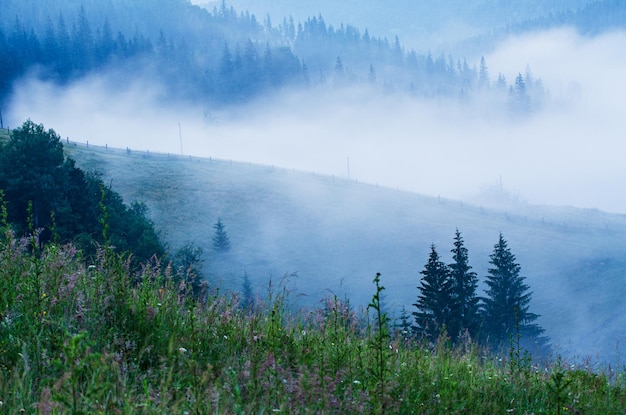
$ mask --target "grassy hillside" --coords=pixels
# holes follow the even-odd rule
[[[522,267],[522,272],[534,292],[531,309],[542,315],[539,321],[560,351],[606,359],[616,359],[616,346],[626,338],[626,316],[622,305],[626,290],[626,259],[623,254],[626,247],[626,217],[585,210],[517,205],[504,210],[492,210],[459,202],[412,194],[336,178],[228,161],[123,151],[70,144],[65,148],[83,170],[96,172],[129,202],[144,201],[150,209],[149,214],[174,249],[190,242],[204,249],[205,272],[211,283],[227,290],[240,290],[246,273],[260,295],[264,295],[269,279],[279,280],[283,275],[298,273],[288,284],[299,304],[313,304],[329,293],[348,296],[353,305],[366,305],[370,298],[372,275],[381,271],[385,282],[385,306],[396,318],[403,304],[410,312],[418,294],[419,272],[426,262],[430,243],[435,243],[445,261],[449,262],[455,228],[462,232],[470,257],[470,263],[483,281],[493,247],[502,231]],[[226,255],[212,251],[213,226],[219,217],[223,219],[233,247]]]

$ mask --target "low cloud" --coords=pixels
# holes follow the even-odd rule
[[[181,150],[186,154],[259,163],[352,178],[360,181],[432,195],[463,199],[480,192],[484,188],[502,181],[504,186],[530,203],[566,205],[626,213],[626,194],[621,190],[626,167],[623,161],[626,145],[622,137],[623,119],[621,99],[626,94],[626,82],[622,75],[626,70],[625,33],[614,33],[590,39],[579,36],[573,30],[560,30],[507,39],[487,58],[492,82],[500,71],[510,82],[528,66],[550,92],[552,104],[523,120],[513,120],[488,108],[487,103],[479,100],[469,107],[450,101],[418,100],[400,94],[382,96],[371,91],[317,92],[283,94],[228,111],[168,103],[156,86],[137,83],[112,91],[106,76],[90,78],[65,88],[35,81],[24,82],[17,90],[8,118],[14,125],[30,118],[73,140],[136,150],[179,154]]]

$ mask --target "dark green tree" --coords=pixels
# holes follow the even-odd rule
[[[518,334],[531,339],[538,337],[545,331],[535,323],[539,315],[529,312],[532,293],[529,291],[530,287],[524,282],[525,278],[520,275],[521,269],[502,234],[500,234],[498,243],[494,246],[494,250],[490,257],[490,263],[492,267],[488,269],[488,274],[486,278],[486,297],[482,299],[483,303],[482,311],[483,317],[483,334],[488,343],[495,347],[500,347],[510,343],[511,337]]]
[[[213,238],[213,247],[215,251],[222,252],[227,252],[230,248],[230,240],[223,223],[220,217],[214,226],[215,232]]]
[[[86,174],[76,166],[74,160],[65,157],[60,137],[52,130],[45,130],[44,126],[27,120],[22,126],[13,130],[8,140],[0,141],[0,188],[4,191],[7,204],[8,221],[16,232],[25,233],[33,228],[42,230],[39,238],[43,244],[53,238],[63,242],[73,242],[88,257],[96,252],[96,243],[103,244],[104,240],[101,221],[103,214],[102,204],[106,210],[107,241],[119,252],[130,252],[136,265],[147,260],[154,255],[163,256],[165,251],[153,224],[147,217],[147,205],[133,202],[130,207],[125,204],[119,194],[104,186],[100,178]]]
[[[449,266],[452,299],[451,308],[450,325],[448,329],[450,335],[454,338],[458,336],[463,336],[467,331],[471,338],[476,338],[480,325],[479,302],[479,298],[477,294],[478,278],[475,272],[471,271],[472,267],[468,264],[468,251],[464,244],[461,234],[457,228],[455,235],[454,242],[454,247],[451,251],[453,255],[453,261]]]
[[[419,293],[417,302],[412,305],[418,310],[412,313],[416,323],[415,331],[419,334],[424,335],[432,341],[436,340],[443,330],[447,330],[451,309],[452,299],[450,274],[447,265],[441,261],[434,244],[432,244],[428,261],[424,269],[420,272],[423,276],[418,287]]]
[[[64,202],[63,197],[63,167],[64,159],[63,148],[58,134],[52,128],[46,131],[43,125],[27,120],[22,126],[13,130],[7,142],[0,142],[0,188],[4,189],[8,205],[9,221],[17,226],[18,233],[27,230],[28,203],[32,201],[33,219],[35,228],[44,228],[50,225],[52,211],[59,209]]]

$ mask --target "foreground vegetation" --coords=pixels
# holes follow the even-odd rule
[[[266,299],[244,309],[237,296],[206,290],[193,292],[188,278],[181,279],[156,260],[133,272],[129,258],[114,253],[107,245],[100,249],[96,262],[86,264],[73,246],[48,245],[40,249],[36,235],[18,239],[8,228],[5,220],[0,247],[0,397],[2,413],[203,413],[362,413],[469,414],[514,413],[521,414],[586,413],[623,414],[626,407],[626,382],[623,371],[596,372],[558,362],[546,367],[532,364],[515,345],[507,356],[486,355],[468,340],[452,350],[443,339],[436,344],[421,344],[393,330],[381,308],[381,282],[378,274],[371,305],[357,314],[346,301],[327,297],[317,309],[290,313],[289,293],[283,284],[269,285]]]

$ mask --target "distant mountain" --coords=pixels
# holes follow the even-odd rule
[[[469,251],[469,262],[481,279],[481,294],[491,252],[500,232],[506,237],[533,292],[532,311],[541,315],[539,322],[545,329],[559,353],[605,360],[617,359],[617,348],[626,337],[626,314],[623,309],[626,268],[626,216],[609,214],[598,211],[517,204],[502,210],[493,210],[460,202],[406,193],[338,178],[308,174],[265,166],[216,160],[89,147],[69,143],[65,149],[83,170],[96,172],[129,202],[144,201],[150,209],[149,214],[174,250],[189,242],[204,249],[205,273],[212,284],[228,290],[241,291],[245,274],[252,281],[257,295],[264,296],[270,277],[275,285],[286,275],[297,273],[288,283],[294,306],[315,303],[327,295],[348,296],[355,307],[368,304],[372,294],[372,280],[376,272],[381,272],[385,293],[385,307],[397,318],[402,305],[410,309],[416,299],[420,273],[427,260],[430,244],[435,243],[444,261],[450,262],[453,237],[456,227],[461,231]],[[230,251],[221,254],[212,249],[213,227],[220,217],[232,242]]]

